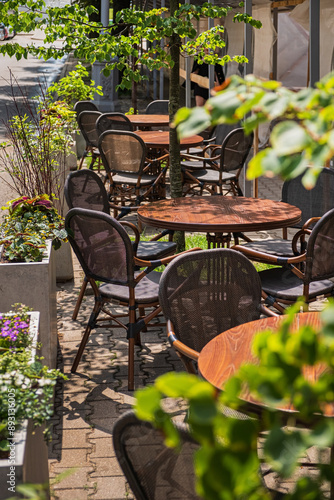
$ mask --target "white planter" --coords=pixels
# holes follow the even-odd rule
[[[40,319],[39,340],[42,344],[41,354],[44,358],[43,363],[51,368],[56,368],[57,352],[57,313],[56,290],[56,273],[55,254],[52,250],[51,241],[48,241],[46,256],[42,262],[26,263],[0,263],[0,311],[7,312],[12,309],[13,304],[17,303],[21,303],[35,310],[40,311]]]
[[[86,142],[80,130],[78,130],[74,135],[75,142],[76,146],[76,155],[79,160],[82,157],[86,147]]]
[[[19,430],[15,432],[10,454],[9,458],[0,460],[0,500],[2,500],[16,496],[16,488],[19,484],[26,483],[40,483],[49,484],[48,455],[48,448],[43,435],[44,426],[35,428],[33,426],[33,422],[29,420],[25,420]],[[30,315],[30,333],[33,335],[35,346],[37,341],[39,318],[39,312],[32,312]],[[36,354],[36,349],[33,349],[33,360]]]
[[[55,255],[56,267],[56,278],[57,282],[64,282],[73,279],[74,275],[73,267],[72,254],[71,247],[69,242],[61,243],[61,247],[58,250],[54,251]]]

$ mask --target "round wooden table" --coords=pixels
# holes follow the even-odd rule
[[[150,226],[173,230],[208,233],[212,232],[223,233],[234,233],[274,229],[292,226],[301,220],[301,211],[296,207],[285,203],[265,199],[223,196],[206,196],[198,197],[194,196],[157,201],[143,206],[138,209],[138,216],[141,222]]]
[[[169,149],[169,131],[136,131],[136,134],[140,136],[143,140],[148,148],[159,149]],[[200,135],[196,135],[183,139],[181,139],[180,143],[181,149],[188,149],[188,148],[201,145],[203,143],[203,139]],[[157,116],[156,114],[151,116]]]
[[[136,114],[132,115],[127,115],[127,116],[133,125],[137,127],[141,127],[162,126],[169,126],[169,115],[165,114],[154,115],[146,114]]]
[[[258,360],[254,355],[252,351],[252,345],[255,335],[261,331],[269,329],[276,330],[284,318],[282,316],[266,318],[243,324],[226,331],[214,338],[204,347],[200,353],[198,361],[198,368],[201,375],[216,388],[221,390],[229,378],[234,375],[244,363],[259,364]],[[295,315],[291,331],[295,331],[301,326],[308,324],[318,328],[321,324],[319,312],[308,312]],[[319,364],[318,365],[305,367],[304,376],[310,380],[316,380],[324,371],[325,367]],[[252,404],[259,405],[259,403],[251,397],[249,393],[246,392],[242,394],[242,400]],[[334,416],[334,403],[324,409],[326,416]],[[295,411],[291,405],[285,405],[277,408],[288,412]]]

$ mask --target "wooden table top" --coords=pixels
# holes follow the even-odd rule
[[[169,115],[165,114],[154,115],[146,114],[136,114],[132,115],[127,115],[127,116],[133,125],[138,126],[148,127],[151,126],[169,126]]]
[[[157,201],[138,208],[138,214],[140,221],[150,226],[174,230],[201,232],[207,233],[214,232],[242,232],[275,229],[292,226],[301,220],[301,212],[297,207],[281,202],[256,198],[220,196],[204,196],[200,197],[187,197]]]
[[[148,148],[164,149],[162,148],[169,149],[169,131],[136,131],[136,133],[142,138],[146,145]],[[203,143],[203,139],[200,135],[195,135],[184,139],[180,140],[181,149],[186,149],[189,147],[199,146]]]
[[[203,348],[199,355],[198,364],[199,371],[203,377],[219,390],[224,388],[224,384],[244,363],[259,364],[258,360],[254,355],[252,351],[252,343],[255,336],[258,332],[269,329],[276,330],[284,317],[275,317],[265,318],[238,326],[224,332],[213,339]],[[291,331],[297,330],[302,325],[309,324],[317,328],[321,324],[319,312],[310,312],[304,313],[296,314]],[[319,365],[305,367],[304,374],[308,380],[316,380],[324,371],[324,365]],[[260,404],[247,393],[242,393],[242,399],[253,404]],[[324,409],[326,416],[334,416],[334,404],[328,406]],[[286,405],[277,408],[286,411],[295,411],[291,405]]]

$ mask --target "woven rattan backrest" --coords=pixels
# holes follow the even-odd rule
[[[83,170],[72,171],[67,177],[64,187],[64,195],[69,209],[76,208],[81,208],[99,211],[109,214],[109,207],[108,196],[102,181],[97,173],[88,169],[81,169]]]
[[[148,104],[145,111],[146,114],[168,114],[169,112],[169,101],[167,100],[155,100]]]
[[[91,101],[85,100],[87,101],[79,101],[75,103],[74,108],[75,113],[76,111],[77,117],[78,117],[81,112],[84,111],[99,111],[96,105]]]
[[[81,265],[86,276],[103,282],[134,286],[134,282],[133,251],[131,242],[128,235],[123,227],[113,218],[107,214],[90,210],[78,208],[74,208],[69,211],[65,219],[65,227],[69,234],[69,241]]]
[[[145,163],[146,153],[146,149],[145,144],[141,138],[136,134],[132,132],[127,132],[112,130],[103,133],[99,139],[99,148],[104,166],[107,172],[120,173],[130,173],[142,175]]]
[[[215,128],[212,135],[215,137],[214,142],[214,144],[221,145],[229,133],[237,128],[239,128],[239,125],[220,124],[215,127]]]
[[[242,128],[238,128],[231,131],[225,138],[222,144],[220,166],[221,170],[227,172],[235,170],[240,169],[244,166],[253,143],[253,139],[254,137],[253,133],[247,136]]]
[[[261,285],[259,277],[253,265],[245,256],[231,249],[215,249],[194,252],[177,257],[166,268],[161,278],[159,290],[160,305],[166,318],[172,321],[175,329],[175,333],[181,342],[199,352],[208,342],[218,334],[230,328],[259,318],[260,313],[258,308],[261,298]]]
[[[304,173],[291,180],[284,182],[282,189],[282,201],[296,206],[301,209],[302,217],[300,222],[293,227],[301,227],[306,221],[312,217],[320,217],[332,208],[334,208],[334,171],[327,168],[323,168],[320,173],[315,186],[313,189],[306,189],[301,182]]]
[[[98,137],[96,129],[96,122],[101,113],[97,111],[84,111],[79,114],[78,119],[78,125],[86,142],[86,144],[92,147],[98,147]]]
[[[116,130],[129,131],[133,131],[133,127],[129,119],[125,114],[114,112],[104,113],[97,119],[96,126],[98,137],[107,130]]]
[[[132,412],[127,412],[115,422],[113,430],[113,442],[116,456],[130,486],[137,500],[200,500],[195,491],[194,454],[200,446],[191,439],[184,426],[177,426],[181,439],[181,447],[179,451],[165,446],[163,434],[149,423],[138,420]]]
[[[308,241],[307,248],[305,275],[306,283],[322,279],[333,278],[334,274],[334,209],[331,209],[318,221],[313,229]]]

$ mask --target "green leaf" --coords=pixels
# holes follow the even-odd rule
[[[0,451],[6,452],[7,451],[10,449],[9,443],[7,439],[5,439],[0,441]]]
[[[289,477],[295,469],[298,459],[302,457],[308,446],[306,437],[301,431],[285,431],[278,427],[271,429],[264,444],[264,451],[266,458],[273,468],[283,476],[281,477]]]
[[[136,399],[136,403],[134,409],[138,418],[147,421],[153,421],[155,413],[160,409],[161,393],[154,387],[146,387],[143,389],[138,390],[135,394]]]
[[[334,422],[330,419],[324,419],[316,425],[310,432],[310,433],[306,435],[306,440],[309,446],[317,446],[323,448],[332,447],[334,444]]]
[[[209,112],[203,107],[196,107],[191,111],[186,108],[182,108],[176,113],[175,118],[174,125],[177,125],[177,130],[179,138],[184,138],[198,133],[206,129],[211,124]]]
[[[301,152],[307,147],[308,147],[311,141],[309,137],[304,128],[295,122],[291,121],[285,121],[277,124],[274,128],[271,135],[271,142],[273,147],[279,156],[288,155]]]
[[[180,373],[169,372],[161,376],[157,379],[155,384],[157,389],[162,393],[169,397],[187,397],[193,388],[200,390],[202,385],[211,387],[207,382],[200,380],[194,375],[182,372]]]
[[[227,90],[208,100],[206,106],[211,112],[211,120],[215,123],[235,123],[240,119],[236,115],[236,111],[242,104],[240,100],[237,96],[235,92],[227,89]]]

